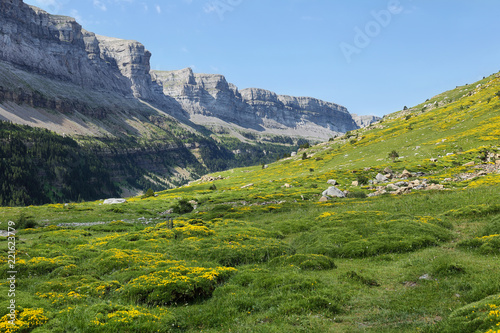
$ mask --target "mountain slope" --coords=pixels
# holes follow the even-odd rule
[[[495,74],[477,83],[443,93],[418,106],[388,115],[379,123],[307,149],[269,165],[240,168],[209,175],[189,185],[158,193],[148,198],[129,198],[125,204],[110,206],[101,201],[25,208],[0,208],[4,218],[23,226],[27,220],[45,226],[19,231],[17,267],[22,281],[37,286],[36,290],[18,287],[15,299],[27,324],[41,331],[58,331],[205,332],[253,331],[268,332],[494,332],[500,323],[498,312],[500,305],[500,146],[498,128],[500,113],[500,74]],[[323,191],[332,186],[333,180],[346,197],[323,198]],[[6,302],[9,285],[0,286]]]

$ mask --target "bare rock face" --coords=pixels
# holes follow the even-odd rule
[[[0,0],[0,55],[0,59],[8,62],[28,71],[64,81],[68,81],[82,86],[100,89],[113,89],[125,94],[130,93],[130,87],[121,75],[110,75],[110,69],[107,63],[102,59],[98,42],[94,34],[86,31],[71,17],[52,15],[40,9],[25,4],[19,0]]]
[[[71,17],[50,14],[38,8],[24,4],[21,0],[0,0],[0,61],[19,70],[58,82],[65,82],[85,89],[147,102],[177,118],[182,118],[196,124],[216,123],[225,126],[237,125],[246,129],[282,135],[300,136],[318,139],[325,139],[370,123],[373,119],[354,117],[342,106],[307,97],[282,96],[266,90],[253,88],[240,90],[221,75],[207,74],[196,74],[190,69],[166,72],[150,71],[150,53],[140,42],[95,35],[85,30]],[[86,107],[87,99],[58,102],[57,93],[48,94],[43,88],[46,84],[38,84],[42,90],[28,82],[24,87],[8,85],[0,83],[0,99],[23,103],[27,101],[34,106],[49,107],[60,104],[57,110],[87,109],[85,115],[99,114],[102,119],[107,112],[95,111],[107,106],[95,105],[90,108]],[[116,104],[122,104],[123,100],[116,100]],[[44,96],[37,96],[38,91]]]
[[[360,116],[356,114],[351,114],[353,119],[357,125],[358,127],[363,128],[361,127],[366,127],[372,124],[373,123],[377,122],[383,118],[381,118],[376,116],[368,115],[364,115]]]
[[[134,97],[148,99],[152,99],[150,68],[150,63],[151,53],[145,49],[144,45],[136,41],[126,40],[96,35],[98,46],[101,51],[101,56],[106,62],[110,63],[113,68],[117,69],[122,76],[130,80],[131,89]]]
[[[235,85],[227,82],[224,76],[212,74],[196,74],[189,68],[173,71],[152,71],[152,78],[161,87],[164,94],[172,97],[195,119],[200,119],[195,116],[215,117],[248,128],[275,131],[295,130],[295,133],[309,133],[314,137],[324,139],[340,133],[359,128],[355,121],[345,107],[335,104],[308,97],[296,97],[280,95],[264,89],[250,88],[239,91]]]

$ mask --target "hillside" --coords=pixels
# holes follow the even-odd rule
[[[500,74],[495,74],[471,85],[462,86],[434,97],[422,104],[387,116],[379,123],[307,149],[269,165],[235,169],[210,175],[188,185],[145,198],[135,197],[122,204],[108,205],[101,201],[64,205],[50,205],[22,208],[1,208],[4,227],[7,220],[15,221],[19,228],[37,223],[37,228],[20,230],[16,235],[17,257],[16,301],[21,328],[34,332],[328,332],[496,332],[500,323],[498,312],[500,305],[500,171],[499,129],[500,109]],[[7,305],[9,286],[4,281],[0,298]],[[8,309],[4,308],[1,327],[6,327]],[[3,273],[8,271],[5,251]]]

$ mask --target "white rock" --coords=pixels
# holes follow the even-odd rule
[[[345,197],[345,196],[344,192],[343,192],[334,186],[332,186],[326,190],[322,193],[323,196],[328,197],[337,197],[341,198]]]
[[[104,200],[103,204],[122,204],[127,202],[126,199],[118,198],[112,198]]]

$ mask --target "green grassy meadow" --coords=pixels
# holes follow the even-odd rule
[[[294,157],[283,159],[266,167],[258,166],[229,170],[215,174],[223,179],[207,183],[197,182],[147,198],[131,198],[121,205],[103,205],[102,201],[38,206],[1,208],[2,230],[7,230],[7,221],[33,221],[37,227],[19,230],[16,236],[16,326],[10,326],[7,305],[0,308],[0,332],[398,332],[500,332],[500,175],[497,171],[462,181],[457,176],[477,172],[477,166],[494,168],[495,160],[486,161],[486,155],[500,153],[500,75],[496,74],[476,83],[441,94],[416,107],[389,115],[378,123],[300,152]],[[423,179],[446,186],[444,190],[416,190],[404,195],[387,194],[366,198],[377,186],[352,186],[353,180],[371,179],[388,167],[397,172],[426,173],[410,180]],[[2,282],[0,286],[0,303],[9,305],[8,259],[9,241],[3,236],[0,241]],[[352,192],[348,197],[318,202],[330,179],[337,179],[339,189]],[[181,199],[196,202],[192,212],[165,215],[166,211],[179,206]],[[387,155],[394,149],[401,156],[393,161]],[[173,217],[173,229],[169,225],[168,216]]]

